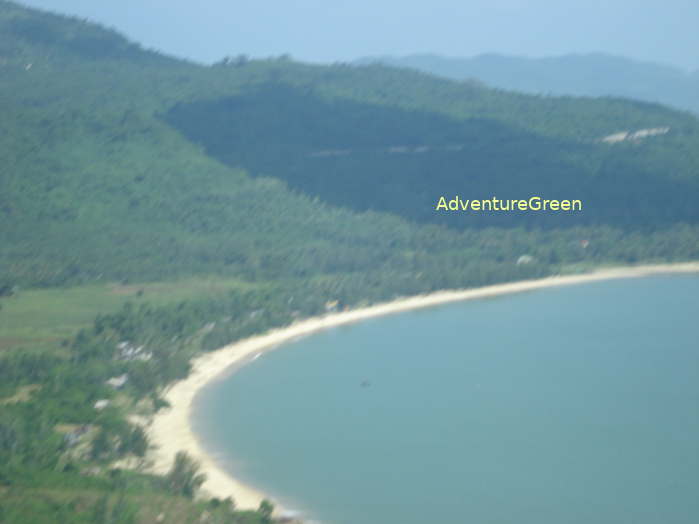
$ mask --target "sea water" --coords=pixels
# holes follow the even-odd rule
[[[696,524],[699,520],[699,276],[658,276],[553,288],[402,313],[318,333],[261,356],[225,380],[208,387],[198,398],[195,425],[210,451],[237,477],[273,496],[286,507],[301,510],[308,519],[330,524],[418,524],[454,522],[480,524]]]

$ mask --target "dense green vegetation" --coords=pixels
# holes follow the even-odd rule
[[[204,299],[158,306],[128,302],[116,313],[98,316],[92,326],[63,343],[60,352],[8,351],[0,360],[0,376],[4,377],[0,389],[0,507],[9,522],[50,522],[52,518],[60,518],[67,522],[102,522],[106,510],[113,522],[151,522],[162,512],[169,522],[196,522],[204,512],[217,516],[215,522],[264,522],[266,509],[259,513],[234,511],[234,502],[190,502],[203,478],[197,471],[197,465],[182,454],[177,458],[170,473],[163,478],[139,472],[124,471],[115,461],[125,460],[142,465],[150,443],[141,427],[128,421],[127,414],[149,415],[166,404],[159,396],[165,384],[187,375],[191,358],[196,352],[217,347],[223,338],[241,336],[289,321],[295,313],[288,310],[288,290],[268,289],[255,291],[236,286],[234,291],[209,295]],[[310,313],[321,311],[322,303],[306,305],[302,299],[295,307],[310,308]],[[110,384],[108,380],[124,376],[129,378],[123,385]],[[37,497],[46,504],[32,505],[27,501]],[[171,505],[177,505],[181,510],[174,514]],[[185,499],[165,501],[174,497]]]
[[[50,288],[16,289],[0,300],[2,311],[0,318],[0,351],[16,348],[30,349],[52,349],[63,340],[73,335],[78,331],[91,325],[97,312],[108,313],[117,312],[128,300],[136,304],[145,302],[157,306],[175,303],[201,296],[216,296],[234,289],[246,289],[253,285],[232,279],[189,278],[175,281],[134,285],[110,284],[90,284],[68,288]]]
[[[398,67],[406,67],[457,80],[479,80],[493,87],[530,93],[582,96],[617,96],[659,103],[699,113],[699,70],[689,73],[676,67],[633,60],[601,53],[541,58],[529,58],[488,54],[467,58],[456,58],[425,54],[397,57],[369,57],[358,60],[358,64],[381,63]]]
[[[166,522],[219,522],[257,523],[270,520],[267,504],[257,512],[235,512],[234,501],[193,499],[200,481],[196,465],[181,455],[168,476],[149,475],[142,467],[150,443],[130,415],[149,416],[166,405],[161,397],[164,386],[188,374],[191,357],[232,341],[326,311],[328,300],[350,308],[406,295],[584,270],[597,265],[699,258],[698,194],[699,124],[693,117],[655,105],[618,100],[562,99],[509,94],[387,67],[309,66],[283,58],[252,62],[240,56],[207,68],[146,51],[116,33],[85,22],[28,10],[0,0],[0,307],[0,520],[11,522],[154,522],[162,512]],[[584,198],[587,212],[579,216],[439,217],[432,212],[437,195],[526,197],[535,191],[553,198]],[[597,140],[617,130],[670,126],[668,135],[607,146]],[[386,149],[409,146],[411,153]]]
[[[363,211],[369,209],[391,212],[419,222],[431,222],[461,228],[495,226],[564,227],[606,224],[626,228],[655,228],[678,222],[695,223],[699,220],[699,178],[692,170],[693,164],[675,154],[677,145],[691,138],[699,151],[699,121],[688,127],[686,137],[652,137],[653,143],[611,146],[542,136],[491,118],[451,118],[430,112],[326,98],[309,89],[299,89],[277,84],[257,86],[253,92],[214,101],[201,101],[175,105],[166,118],[195,142],[204,145],[208,153],[230,165],[247,167],[248,171],[282,178],[293,187],[331,203]],[[582,213],[492,212],[463,214],[434,212],[440,195],[451,199],[457,194],[467,198],[519,199],[535,195],[559,199],[581,199],[584,204]]]
[[[396,267],[394,244],[428,258],[439,250],[464,245],[464,238],[452,231],[418,229],[392,217],[350,213],[313,202],[314,195],[356,209],[390,210],[413,220],[434,220],[462,227],[512,225],[514,219],[554,221],[561,225],[600,223],[622,228],[634,223],[661,226],[696,221],[697,120],[655,105],[616,100],[557,99],[508,94],[384,67],[309,66],[281,60],[229,62],[206,68],[141,51],[116,35],[80,21],[43,15],[4,3],[0,20],[0,47],[3,57],[0,103],[3,113],[0,149],[3,153],[0,199],[3,275],[22,285],[53,285],[106,279],[157,280],[195,273],[236,275],[247,279],[343,272],[369,266]],[[432,214],[435,192],[462,193],[475,187],[484,199],[496,190],[510,194],[548,185],[569,199],[581,193],[589,212],[577,218],[536,216],[452,217]],[[168,118],[235,99],[237,94],[253,104],[239,117],[210,127],[240,138],[227,152],[207,138],[202,149],[167,123]],[[359,144],[398,145],[440,144],[453,138],[468,142],[466,151],[403,155],[378,155],[367,152],[347,157],[296,158],[285,146],[304,145],[304,151]],[[670,125],[672,133],[636,144],[594,147],[590,142],[614,131]],[[105,36],[103,47],[80,42],[82,33]],[[254,178],[207,155],[205,148],[234,165],[246,167]],[[207,112],[177,125],[187,133]],[[387,137],[368,132],[380,122]],[[260,175],[286,178],[293,191],[277,181]],[[51,41],[38,37],[47,25],[52,33]],[[409,231],[410,243],[403,242],[396,230]],[[344,247],[365,260],[354,263]],[[423,250],[425,236],[430,238],[430,250]],[[325,141],[319,135],[335,129]]]

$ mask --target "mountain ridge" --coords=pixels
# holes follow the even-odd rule
[[[676,67],[652,62],[640,61],[603,53],[572,54],[539,58],[530,58],[489,53],[468,57],[450,57],[427,53],[413,55],[364,57],[357,60],[357,64],[378,63],[416,69],[451,79],[477,81],[497,88],[534,94],[582,96],[618,96],[667,104],[682,109],[699,113],[699,70],[685,71]]]

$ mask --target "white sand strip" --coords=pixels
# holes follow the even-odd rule
[[[207,454],[190,424],[193,401],[197,393],[211,381],[222,376],[232,366],[250,361],[285,342],[323,330],[360,321],[365,319],[458,301],[484,298],[557,286],[579,284],[610,279],[639,277],[667,273],[688,273],[699,272],[699,262],[604,269],[583,275],[557,276],[533,280],[501,284],[465,290],[443,291],[401,299],[360,309],[311,318],[297,322],[289,326],[245,339],[199,357],[194,360],[191,374],[187,378],[172,385],[164,396],[172,407],[160,411],[149,424],[148,431],[151,442],[156,446],[150,457],[153,462],[153,472],[166,473],[171,466],[176,452],[183,450],[199,461],[207,478],[203,488],[208,494],[221,498],[232,496],[240,509],[256,509],[265,495],[261,492],[241,482],[219,467],[211,456]]]

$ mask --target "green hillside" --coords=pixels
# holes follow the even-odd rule
[[[198,273],[232,274],[245,278],[293,277],[316,273],[405,268],[404,251],[431,259],[439,249],[452,251],[468,238],[455,231],[423,229],[391,217],[360,214],[350,211],[388,211],[412,221],[442,223],[457,229],[491,226],[538,226],[608,225],[617,228],[696,223],[698,124],[694,118],[654,105],[619,100],[561,99],[509,94],[385,67],[310,66],[283,60],[223,62],[213,67],[202,67],[144,51],[114,33],[80,21],[30,11],[3,2],[0,19],[2,57],[0,146],[3,156],[0,199],[3,273],[19,283],[50,285],[103,278],[153,280]],[[587,211],[579,216],[451,216],[434,214],[435,196],[467,193],[474,198],[526,198],[536,191],[548,191],[552,198],[585,198]],[[668,135],[611,146],[594,143],[597,138],[625,129],[636,129],[670,126]],[[414,155],[377,154],[378,147],[464,145],[464,150]],[[329,148],[360,148],[349,157],[308,158],[308,154]],[[235,100],[244,101],[242,115],[235,112]],[[387,234],[375,235],[377,221]],[[349,210],[326,207],[323,201]],[[657,205],[672,199],[673,206]]]
[[[664,116],[627,103],[627,108],[637,118],[675,121],[678,128],[672,128],[668,136],[653,136],[640,143],[601,144],[597,141],[552,137],[513,124],[496,116],[466,118],[324,96],[312,88],[293,88],[280,84],[267,84],[235,97],[178,104],[168,112],[166,119],[196,143],[202,144],[208,153],[231,166],[245,166],[250,172],[283,178],[291,186],[328,202],[362,211],[368,209],[389,211],[415,221],[445,224],[455,228],[537,226],[550,228],[605,224],[627,228],[657,227],[680,222],[696,223],[698,219],[699,177],[692,167],[699,164],[696,155],[677,157],[677,150],[696,151],[699,123],[667,111]],[[558,199],[579,198],[585,202],[582,212],[571,216],[559,213],[510,213],[494,212],[465,216],[454,214],[435,213],[435,204],[443,194],[451,198],[456,194],[477,198],[517,199],[537,195]],[[514,105],[510,95],[500,93],[501,106]],[[611,130],[626,119],[618,117],[607,124]],[[357,70],[353,82],[362,83],[365,71]],[[673,202],[672,211],[667,210],[667,202]],[[569,103],[561,100],[561,110]],[[518,112],[513,106],[510,118]]]
[[[115,32],[78,20],[31,10],[0,0],[0,378],[0,522],[154,522],[162,512],[166,522],[270,522],[266,511],[239,512],[228,501],[196,498],[196,468],[174,468],[169,476],[155,476],[122,463],[143,464],[150,443],[132,415],[147,417],[164,407],[163,388],[188,374],[192,357],[244,337],[325,312],[327,302],[351,308],[406,295],[587,270],[601,265],[698,259],[699,124],[694,117],[659,106],[617,99],[549,98],[508,93],[389,67],[315,66],[279,59],[252,61],[239,57],[205,67],[142,49]],[[527,198],[536,191],[546,198],[583,198],[586,210],[579,215],[437,215],[436,196]],[[667,133],[608,144],[599,140],[616,132],[669,127]],[[110,387],[107,380],[128,375],[123,388]]]
[[[81,22],[27,11],[3,3],[2,47],[7,58],[0,90],[3,115],[0,142],[3,158],[0,196],[3,276],[18,285],[52,285],[106,279],[157,280],[192,274],[231,274],[245,279],[299,277],[321,273],[414,269],[411,260],[418,256],[439,263],[431,248],[437,243],[450,251],[466,244],[465,238],[449,231],[414,228],[394,217],[355,213],[332,208],[305,195],[287,189],[279,180],[252,178],[242,171],[224,166],[165,122],[162,117],[179,102],[233,95],[245,85],[254,85],[278,74],[295,79],[316,76],[316,68],[276,62],[252,64],[243,75],[237,69],[206,68],[163,58],[144,51],[134,57],[112,49],[99,59],[85,57],[73,34],[97,29]],[[11,28],[49,25],[56,36],[50,43]],[[105,31],[105,42],[114,42],[115,35]],[[385,232],[383,237],[376,234],[377,223]],[[69,43],[56,43],[60,35]],[[117,49],[126,44],[116,39]]]

